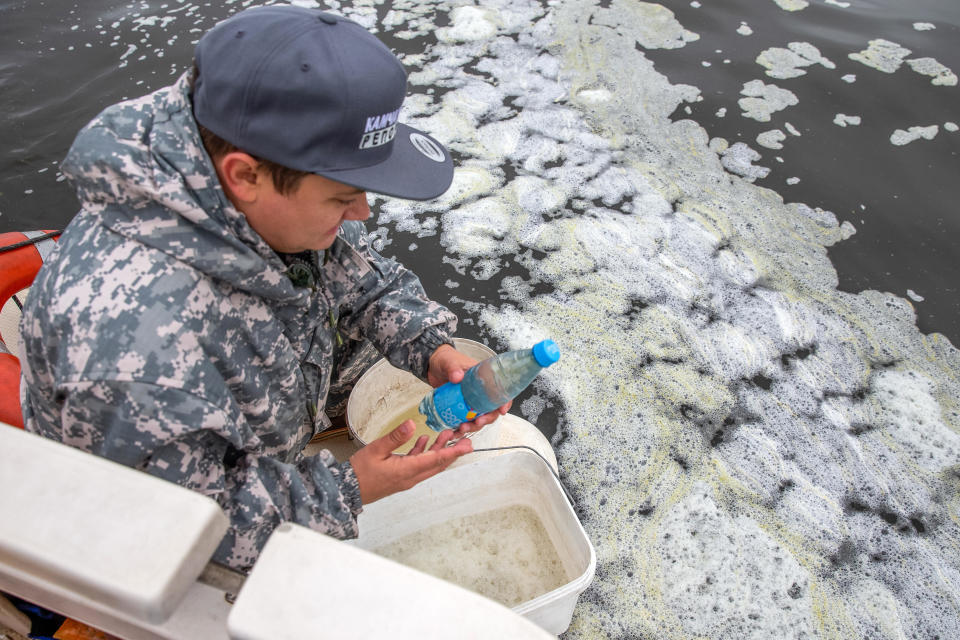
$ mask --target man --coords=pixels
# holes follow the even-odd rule
[[[248,9],[214,27],[197,45],[195,78],[186,73],[174,86],[108,108],[79,133],[61,169],[75,184],[82,207],[34,284],[23,317],[23,411],[27,429],[185,486],[215,498],[230,517],[230,528],[213,559],[239,569],[250,567],[275,526],[289,520],[338,537],[354,537],[361,505],[418,483],[472,449],[468,438],[446,447],[454,434],[445,431],[428,450],[423,437],[406,458],[389,453],[412,436],[410,420],[340,464],[327,451],[309,459],[301,454],[306,442],[331,424],[325,412],[341,410],[350,381],[380,353],[435,385],[458,380],[474,361],[451,347],[456,319],[447,309],[427,299],[415,275],[369,248],[362,223],[370,214],[365,191],[425,200],[442,194],[452,181],[452,160],[439,142],[396,121],[407,88],[404,68],[381,42],[352,21],[313,10],[287,6]],[[493,420],[486,416],[457,430],[460,435]]]

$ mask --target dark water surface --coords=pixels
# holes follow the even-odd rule
[[[687,2],[672,0],[661,3],[673,11],[682,25],[701,37],[681,49],[645,52],[672,82],[692,84],[702,89],[703,101],[691,106],[692,116],[678,110],[676,118],[692,117],[712,135],[747,143],[764,157],[756,163],[771,169],[769,175],[755,183],[779,192],[787,202],[799,202],[829,210],[855,226],[857,234],[829,249],[843,291],[875,289],[905,296],[910,289],[925,300],[913,301],[922,333],[941,332],[960,345],[960,264],[956,258],[960,233],[960,134],[944,130],[943,124],[960,119],[960,87],[931,85],[930,78],[914,72],[905,63],[891,75],[849,59],[848,54],[866,49],[870,40],[881,38],[913,50],[908,58],[932,57],[956,73],[960,68],[960,3],[944,0],[851,2],[848,8],[812,1],[804,11],[786,12],[769,0],[705,0],[698,9]],[[837,66],[833,69],[811,64],[804,76],[787,79],[770,78],[755,60],[764,49],[787,46],[791,42],[809,42]],[[744,83],[757,78],[796,93],[800,103],[774,114],[770,123],[741,117],[737,101]],[[888,138],[896,129],[939,124],[939,134],[933,138],[895,147]],[[769,150],[756,144],[756,135],[790,121],[803,135],[788,135],[781,150]],[[842,128],[832,123],[836,113],[862,116],[862,125]],[[920,32],[912,27],[915,22],[933,23],[937,28]],[[735,31],[745,20],[754,34],[744,37]],[[841,80],[845,74],[856,74],[854,84]],[[801,182],[791,185],[785,180],[797,176]],[[725,118],[715,115],[726,107]]]

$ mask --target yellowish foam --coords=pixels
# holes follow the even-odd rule
[[[378,554],[434,576],[457,584],[508,606],[514,606],[558,588],[570,580],[542,522],[530,506],[514,505],[481,513],[458,517],[410,534],[374,550]]]

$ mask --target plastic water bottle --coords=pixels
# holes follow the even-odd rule
[[[426,424],[435,431],[457,428],[461,423],[470,421],[503,405],[517,396],[528,386],[542,369],[558,361],[560,354],[558,347],[552,340],[545,340],[534,345],[531,349],[517,350],[494,356],[479,363],[468,370],[461,383],[446,383],[425,396],[419,406],[419,412],[426,416]]]

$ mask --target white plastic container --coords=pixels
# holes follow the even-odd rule
[[[430,386],[409,372],[396,368],[385,359],[381,359],[368,369],[356,382],[347,403],[346,416],[349,431],[361,447],[378,437],[385,428],[398,426],[391,419],[398,413],[417,407],[424,396],[433,390]],[[481,343],[455,337],[453,341],[457,350],[479,361],[494,356],[495,352]],[[491,446],[496,439],[496,422],[470,436],[476,446]]]
[[[569,579],[567,583],[511,608],[549,632],[558,635],[568,628],[578,598],[594,578],[596,560],[594,550],[556,478],[546,464],[533,453],[519,450],[450,469],[406,491],[387,497],[365,507],[359,518],[360,538],[349,543],[372,551],[410,534],[453,519],[516,505],[530,507],[542,523]]]

